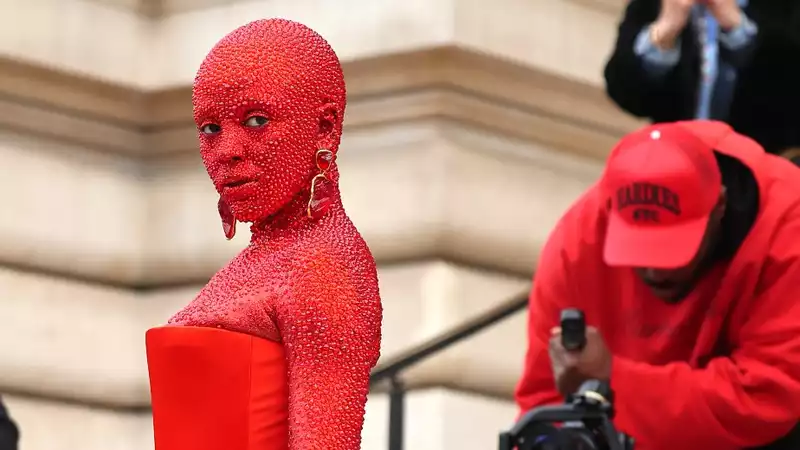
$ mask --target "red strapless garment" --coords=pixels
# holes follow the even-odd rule
[[[168,326],[149,330],[146,334],[147,355],[150,379],[155,440],[155,450],[288,450],[288,388],[283,344],[247,335],[213,328]]]

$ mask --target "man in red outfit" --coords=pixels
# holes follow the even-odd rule
[[[695,121],[652,125],[624,137],[610,155],[602,179],[579,199],[560,221],[542,252],[530,300],[529,345],[524,373],[515,395],[523,412],[545,404],[559,403],[586,379],[608,380],[615,393],[616,426],[636,440],[637,450],[736,450],[749,448],[800,449],[796,428],[800,415],[800,185],[797,168],[785,160],[765,153],[756,143],[719,122]],[[558,322],[561,309],[578,307],[587,314],[587,344],[581,352],[570,352],[561,347]]]

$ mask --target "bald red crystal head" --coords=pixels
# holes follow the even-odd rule
[[[309,193],[311,181],[319,172],[316,155],[319,149],[328,149],[334,154],[338,150],[346,101],[345,85],[339,60],[329,44],[318,34],[302,24],[282,19],[269,19],[252,22],[233,31],[216,44],[202,63],[193,85],[193,102],[194,118],[198,128],[202,160],[217,190],[237,221],[255,222],[276,214],[292,199]],[[331,171],[330,181],[337,182],[336,171]]]

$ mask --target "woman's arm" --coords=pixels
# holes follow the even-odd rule
[[[301,286],[294,289],[292,300],[279,306],[277,319],[287,354],[289,390],[289,450],[360,450],[361,434],[369,385],[369,373],[378,360],[380,349],[382,309],[378,295],[377,282],[373,288],[367,276],[353,282],[354,276],[345,273],[347,264],[321,264],[325,269],[305,276]],[[354,284],[364,282],[358,289]]]

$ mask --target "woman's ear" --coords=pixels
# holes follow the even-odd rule
[[[341,116],[337,105],[327,101],[319,110],[318,119],[319,120],[317,142],[318,140],[318,148],[328,149],[332,150],[338,147],[341,136]]]

